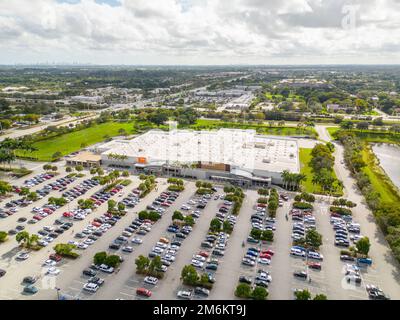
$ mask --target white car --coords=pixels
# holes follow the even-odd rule
[[[69,244],[71,244],[77,246],[79,245],[79,242],[73,240],[69,240],[68,243]]]
[[[168,245],[162,242],[157,242],[156,245],[156,247],[163,248],[161,249],[165,249],[169,246]]]
[[[153,246],[152,251],[156,253],[161,254],[164,252],[164,249],[158,247],[154,247]]]
[[[155,285],[158,283],[158,279],[155,277],[147,276],[144,278],[144,282],[148,284]]]
[[[270,264],[270,260],[266,258],[259,258],[258,261],[258,263],[263,264],[269,265]]]
[[[114,268],[112,267],[110,267],[104,264],[102,264],[99,266],[99,270],[107,273],[112,273],[114,272]]]
[[[49,245],[49,242],[48,242],[44,240],[39,240],[38,239],[37,244],[43,247],[47,247],[45,246]]]
[[[175,257],[172,255],[166,254],[164,257],[164,259],[168,261],[173,262],[175,261]]]
[[[131,242],[135,244],[138,244],[139,245],[143,243],[143,240],[139,238],[136,237],[132,239]]]
[[[124,246],[122,249],[123,252],[129,253],[133,252],[133,247],[129,246]]]
[[[182,291],[178,291],[177,296],[178,297],[184,299],[191,299],[192,297],[192,293],[190,291],[186,291],[180,290]]]
[[[83,286],[83,290],[94,293],[99,289],[99,286],[97,284],[93,283],[87,283]]]
[[[132,235],[132,233],[127,231],[123,231],[122,234],[123,236],[127,237],[131,237]]]
[[[194,267],[198,268],[202,268],[204,265],[204,263],[198,260],[194,259],[192,259],[191,263]]]
[[[47,269],[46,274],[48,275],[52,275],[56,276],[60,274],[61,271],[57,268],[53,267],[51,267]]]
[[[79,249],[80,249],[84,250],[88,248],[88,245],[82,242],[78,244],[77,247]]]
[[[57,262],[53,260],[49,259],[45,261],[43,265],[43,266],[52,267],[56,266]]]
[[[87,245],[92,245],[95,241],[91,239],[86,239],[86,241],[85,239],[83,243]]]
[[[203,262],[206,261],[206,258],[200,255],[195,255],[194,254],[193,259],[198,260]]]
[[[319,253],[315,252],[309,252],[308,254],[308,258],[319,260],[323,261],[321,260],[323,260],[323,255]]]
[[[29,254],[26,252],[21,252],[16,256],[16,260],[25,260],[29,258]]]

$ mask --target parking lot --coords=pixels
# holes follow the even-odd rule
[[[10,233],[10,240],[0,245],[0,268],[8,271],[0,280],[0,299],[56,299],[61,296],[71,299],[149,299],[136,294],[136,289],[142,287],[152,291],[151,299],[176,299],[178,291],[188,289],[180,280],[182,268],[191,263],[193,257],[201,251],[210,252],[214,249],[203,249],[201,245],[208,233],[210,222],[215,217],[224,202],[213,195],[203,209],[196,209],[196,205],[205,199],[201,196],[197,196],[195,182],[184,181],[185,190],[179,193],[171,205],[164,208],[160,220],[150,226],[151,231],[143,235],[134,234],[128,237],[128,242],[115,250],[108,248],[117,237],[121,236],[138,216],[138,212],[147,209],[168,187],[167,178],[157,178],[157,186],[146,196],[126,208],[128,214],[112,221],[107,215],[107,200],[112,199],[118,202],[123,200],[129,203],[132,192],[141,182],[137,176],[130,176],[131,184],[112,193],[99,193],[104,187],[93,182],[89,173],[84,171],[84,176],[67,179],[67,174],[62,167],[58,174],[30,187],[31,191],[46,190],[37,201],[9,207],[5,204],[23,198],[16,194],[1,200],[0,207],[6,212],[13,208],[13,212],[0,219],[0,230],[6,231],[19,230],[40,234],[44,249],[28,252],[28,258],[24,260],[23,251]],[[327,198],[321,199],[317,197],[312,214],[315,218],[315,228],[323,237],[323,245],[319,248],[322,255],[321,271],[307,266],[310,260],[290,255],[292,244],[292,230],[297,222],[284,217],[292,210],[294,194],[288,193],[289,199],[278,208],[274,225],[274,242],[260,245],[246,241],[252,227],[251,217],[256,211],[255,207],[259,196],[256,190],[245,190],[246,196],[230,237],[223,241],[223,256],[219,257],[217,271],[205,270],[206,262],[198,269],[212,273],[215,281],[208,297],[195,295],[193,299],[236,299],[234,292],[241,275],[255,280],[260,269],[267,271],[271,277],[268,285],[269,299],[294,299],[294,289],[308,289],[312,295],[325,294],[329,299],[358,300],[368,299],[367,286],[374,285],[389,291],[392,299],[400,298],[388,281],[390,274],[385,274],[379,262],[375,258],[374,245],[371,246],[371,256],[374,262],[371,266],[363,266],[356,273],[361,279],[360,284],[346,281],[350,262],[340,260],[340,250],[345,249],[335,245],[335,232],[329,212],[329,202]],[[172,224],[172,214],[176,210],[186,213],[197,212],[196,223],[184,238],[178,239],[181,244],[162,279],[154,285],[144,283],[144,276],[136,274],[135,260],[139,255],[148,256],[162,236],[172,243],[178,235],[167,230]],[[82,275],[82,271],[92,265],[94,254],[101,251],[119,255],[125,259],[119,267],[110,274],[99,270],[96,275],[105,280],[96,293],[90,293],[82,289],[90,277]],[[63,259],[54,266],[42,264],[49,258],[55,243],[78,243],[80,256],[77,260]],[[273,256],[267,264],[262,264],[257,257],[253,266],[247,266],[240,263],[250,248],[261,251],[272,250]],[[39,290],[35,295],[24,293],[22,279],[28,276],[35,276],[39,279],[35,285]],[[79,199],[85,199],[99,195],[97,209],[86,211],[77,209]],[[58,198],[64,195],[70,201],[59,209],[48,204],[50,196]],[[365,223],[359,212],[355,209],[354,224],[360,223],[360,233],[373,239],[364,227]],[[24,181],[44,172],[38,169],[30,177],[12,182],[23,187]],[[307,278],[294,277],[295,271],[307,271]],[[141,238],[142,244],[131,243],[132,238]],[[122,251],[123,246],[133,247],[132,252]],[[41,216],[33,223],[28,223],[36,214]],[[98,237],[92,232],[97,229],[102,232]],[[217,195],[223,194],[222,188],[218,186]],[[188,210],[183,209],[184,205],[191,206]],[[55,236],[54,240],[48,240],[50,235]],[[97,227],[93,227],[95,221],[99,221]],[[55,275],[49,276],[49,269]]]

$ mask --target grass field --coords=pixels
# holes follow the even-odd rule
[[[381,200],[383,202],[399,202],[400,198],[393,184],[390,179],[383,170],[378,164],[375,156],[373,152],[367,147],[365,147],[362,152],[362,157],[365,162],[368,165],[362,169],[364,173],[366,173],[370,179],[373,189],[380,194]]]
[[[39,150],[31,153],[27,152],[18,152],[17,155],[24,157],[30,157],[35,158],[40,161],[52,161],[52,155],[57,152],[61,152],[62,155],[66,155],[76,151],[82,148],[82,144],[89,146],[104,140],[104,136],[108,135],[110,137],[117,136],[120,129],[124,129],[129,134],[134,133],[133,124],[132,122],[128,123],[109,122],[107,123],[99,124],[92,127],[75,132],[65,134],[40,141],[33,144],[33,146]]]
[[[310,162],[311,158],[311,150],[313,149],[300,148],[299,152],[300,156],[301,173],[305,175],[307,178],[306,180],[302,182],[302,186],[303,186],[306,192],[312,193],[316,193],[316,189],[320,187],[318,187],[312,184],[312,179],[313,175],[311,169],[311,167],[307,164]]]
[[[299,152],[300,162],[301,167],[300,172],[306,176],[307,178],[306,180],[302,182],[302,185],[305,191],[309,193],[319,194],[323,194],[325,193],[321,188],[319,185],[315,185],[312,183],[313,175],[312,169],[309,165],[309,163],[311,159],[311,153],[312,149],[310,148],[300,148]],[[334,195],[339,196],[343,195],[343,190],[341,190],[337,192]],[[336,179],[337,177],[334,171],[333,175]]]
[[[327,130],[328,132],[332,139],[333,138],[334,140],[334,134],[339,130],[341,129],[338,127],[328,127]]]
[[[198,119],[195,124],[188,127],[195,130],[203,130],[212,129],[227,128],[248,129],[252,129],[256,130],[260,134],[270,135],[287,136],[300,136],[298,135],[316,137],[317,134],[314,128],[308,128],[286,127],[271,127],[266,124],[244,124],[232,122],[226,122],[218,120]]]

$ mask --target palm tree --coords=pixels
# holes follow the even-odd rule
[[[290,172],[288,170],[284,170],[281,174],[282,179],[284,186],[285,189],[287,189],[287,185],[289,181]]]

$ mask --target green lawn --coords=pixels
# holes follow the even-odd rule
[[[134,133],[133,122],[127,123],[109,122],[107,123],[99,124],[92,127],[58,136],[49,138],[35,143],[32,145],[39,150],[31,153],[27,152],[20,152],[16,155],[35,158],[40,161],[51,161],[53,154],[59,151],[63,156],[81,149],[82,142],[89,146],[104,140],[104,136],[107,135],[111,137],[119,135],[118,130],[125,129],[129,135],[130,134]]]
[[[304,187],[305,191],[309,193],[320,194],[324,194],[323,190],[321,190],[321,187],[317,185],[313,185],[312,181],[313,177],[312,169],[309,165],[309,163],[311,159],[311,153],[312,149],[310,148],[300,148],[299,152],[300,162],[301,167],[300,172],[306,176],[307,178],[306,180],[302,182],[302,186]],[[342,189],[341,191],[336,193],[336,195],[341,196],[343,193]],[[337,177],[334,171],[333,175],[336,179]]]
[[[374,154],[365,147],[362,152],[362,156],[367,166],[363,168],[363,172],[367,174],[370,179],[373,189],[380,194],[382,202],[399,202],[400,198],[398,194],[395,190],[390,179],[386,174],[376,163]]]
[[[312,149],[300,148],[299,154],[300,154],[301,173],[305,175],[307,178],[306,180],[302,182],[302,186],[304,187],[306,192],[313,193],[315,193],[317,186],[313,185],[311,181],[312,181],[313,173],[312,175],[311,167],[307,164],[310,162],[311,158],[311,153]]]
[[[329,134],[331,137],[332,138],[334,139],[334,134],[341,128],[337,127],[328,127],[327,130]]]
[[[256,130],[258,134],[272,135],[285,136],[306,136],[317,137],[317,134],[314,128],[309,128],[285,127],[281,127],[275,126],[271,127],[267,124],[244,123],[244,124],[233,122],[228,122],[217,120],[202,119],[198,119],[195,124],[188,127],[195,130],[207,130],[223,128],[251,129]]]

